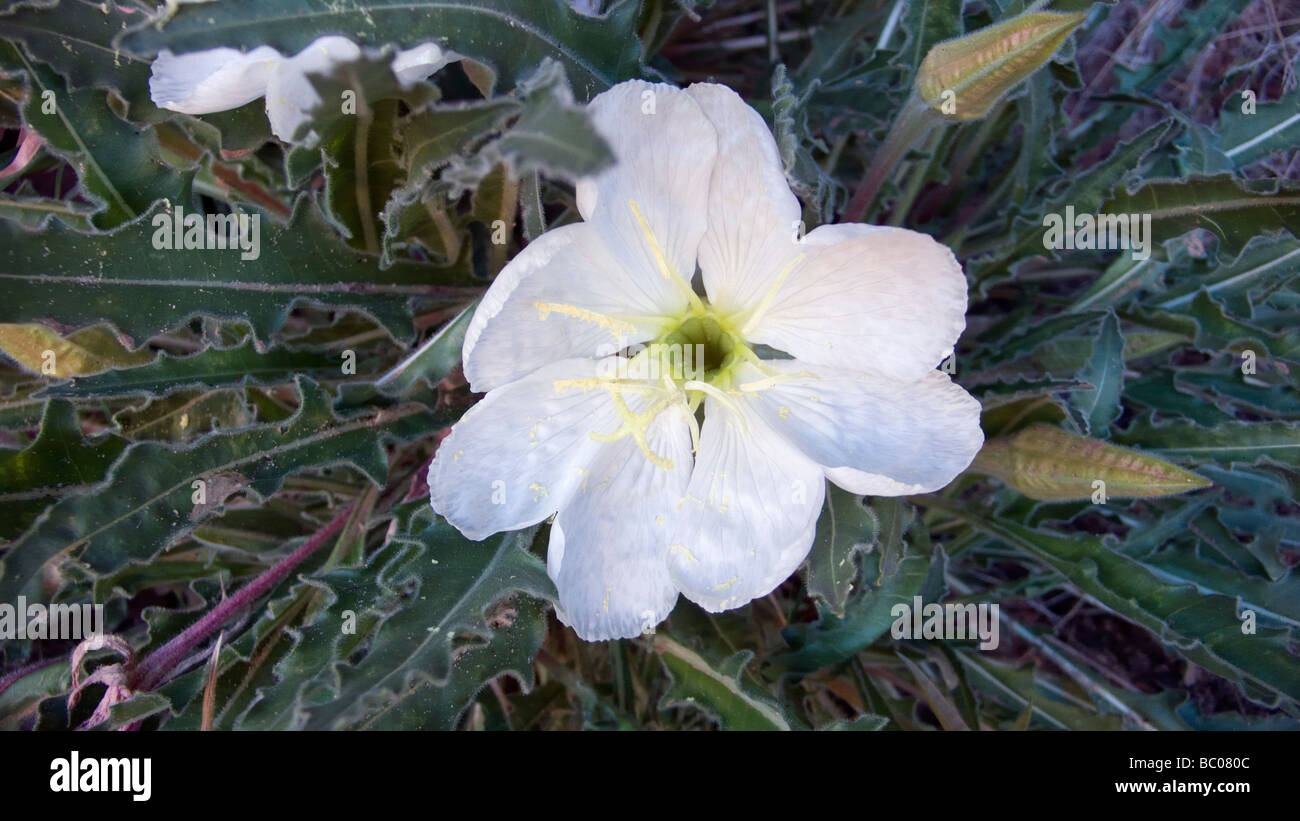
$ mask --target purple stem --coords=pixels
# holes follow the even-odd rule
[[[233,595],[223,601],[198,621],[143,660],[129,675],[128,686],[133,691],[149,691],[159,686],[174,667],[188,657],[193,648],[218,629],[236,613],[275,587],[297,566],[343,528],[352,510],[350,506],[306,542]]]

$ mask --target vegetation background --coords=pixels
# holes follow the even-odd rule
[[[683,601],[655,634],[637,640],[584,644],[553,618],[543,558],[546,526],[471,544],[430,512],[423,475],[440,434],[473,401],[459,372],[460,339],[473,301],[500,267],[543,229],[577,219],[571,182],[611,160],[579,105],[612,83],[635,77],[731,84],[769,118],[810,227],[837,219],[873,164],[931,46],[1025,12],[1024,0],[622,0],[584,16],[561,0],[410,0],[399,9],[378,0],[228,0],[155,9],[151,2],[0,2],[0,350],[0,602],[104,603],[114,642],[73,658],[76,642],[14,639],[0,643],[0,727],[258,728],[1298,729],[1300,589],[1300,369],[1300,149],[1300,4],[1293,0],[1065,0],[1046,8],[1087,15],[1058,52],[976,121],[941,123],[892,164],[866,219],[929,232],[954,249],[970,277],[970,322],[953,362],[956,379],[982,400],[988,447],[974,467],[939,495],[867,501],[832,492],[808,566],[767,598],[716,616]],[[270,44],[288,55],[324,33],[346,34],[376,48],[435,40],[465,57],[409,91],[396,86],[381,59],[316,79],[323,100],[357,89],[365,117],[311,111],[319,144],[290,146],[271,138],[261,103],[194,118],[155,108],[147,93],[156,51]],[[890,606],[916,597],[1002,606],[1001,647],[892,639]],[[151,216],[171,208],[262,216],[262,257],[154,250]],[[1069,207],[1080,213],[1150,213],[1158,245],[1148,261],[1121,252],[1044,250],[1042,217]],[[1197,474],[1206,487],[1168,496],[1158,458]],[[1103,505],[1080,493],[1079,478],[1103,477],[1114,491]],[[508,226],[504,245],[490,241],[495,220]]]

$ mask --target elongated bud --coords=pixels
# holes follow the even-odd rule
[[[1029,498],[1047,501],[1118,498],[1147,498],[1175,494],[1209,486],[1212,482],[1168,462],[1143,453],[1070,433],[1051,425],[1038,423],[1013,435],[986,442],[970,469],[996,477]]]
[[[1044,64],[1058,49],[1072,30],[1084,20],[1086,15],[1048,12],[1021,14],[1012,19],[934,46],[921,63],[916,78],[916,90],[924,102],[952,120],[967,121],[983,118],[1002,96]]]

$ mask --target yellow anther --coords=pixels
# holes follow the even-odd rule
[[[539,318],[544,321],[552,312],[596,324],[609,332],[617,339],[622,339],[630,334],[635,333],[637,329],[635,325],[620,318],[576,306],[561,303],[543,302],[538,301],[534,303],[539,313]]]
[[[615,409],[619,416],[622,424],[618,429],[610,433],[589,432],[588,436],[595,441],[606,443],[617,441],[626,436],[631,436],[639,449],[652,464],[665,470],[674,470],[674,462],[654,452],[648,442],[648,433],[650,427],[661,412],[673,402],[672,398],[665,398],[653,404],[640,414],[633,412],[617,390],[611,391]]]

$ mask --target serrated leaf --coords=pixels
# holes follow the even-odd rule
[[[931,557],[902,537],[911,525],[912,510],[899,499],[877,498],[870,502],[880,524],[878,547],[862,559],[863,590],[848,601],[843,619],[825,613],[819,622],[811,625],[791,625],[782,632],[792,649],[771,658],[771,670],[800,674],[810,672],[850,657],[870,645],[886,632],[895,619],[891,612],[894,606],[901,603],[910,606],[927,582],[931,568]]]
[[[1121,191],[1102,205],[1102,213],[1150,215],[1153,253],[1163,252],[1162,244],[1197,228],[1202,228],[1220,236],[1222,252],[1235,256],[1256,236],[1275,236],[1284,231],[1294,237],[1300,235],[1300,191],[1272,181],[1241,183],[1228,176],[1194,178],[1184,181],[1151,181],[1132,194]]]
[[[1124,339],[1120,332],[1118,319],[1112,311],[1104,317],[1097,335],[1094,339],[1090,358],[1075,378],[1091,385],[1091,389],[1072,391],[1069,408],[1073,417],[1085,435],[1103,436],[1121,410],[1120,401],[1123,385],[1124,359]]]
[[[161,198],[177,202],[188,201],[192,172],[177,170],[163,162],[155,130],[140,128],[118,117],[109,107],[107,92],[92,88],[70,91],[62,77],[44,66],[30,61],[12,44],[0,43],[0,69],[25,76],[29,89],[22,108],[25,124],[43,137],[49,149],[69,162],[75,169],[85,195],[102,208],[90,218],[96,228],[112,229],[148,211]]]
[[[690,706],[703,710],[727,730],[789,730],[795,728],[783,708],[768,696],[755,691],[741,681],[741,673],[753,654],[749,651],[741,651],[719,666],[712,665],[698,653],[682,645],[666,635],[659,633],[653,638],[653,648],[672,677],[672,686],[660,701],[660,709],[672,706]]]
[[[41,392],[41,396],[87,399],[141,395],[160,396],[182,389],[277,384],[289,382],[298,374],[311,375],[317,378],[337,377],[341,372],[342,359],[339,354],[278,344],[265,352],[258,352],[252,340],[247,340],[235,348],[211,347],[191,355],[179,357],[164,353],[148,364],[114,370],[48,387]]]
[[[1254,423],[1235,421],[1209,428],[1184,420],[1173,420],[1158,424],[1146,416],[1135,421],[1129,428],[1115,433],[1112,438],[1121,444],[1136,445],[1172,458],[1229,464],[1239,463],[1249,465],[1267,462],[1300,467],[1300,424],[1285,422],[1260,422]]]
[[[83,436],[76,411],[70,403],[56,399],[46,404],[38,436],[25,449],[14,451],[0,450],[0,503],[5,513],[0,519],[0,537],[11,540],[25,530],[40,513],[60,496],[79,490],[83,491],[103,478],[110,466],[127,446],[127,442],[118,436],[107,435],[88,442]]]
[[[1279,695],[1300,701],[1300,659],[1289,651],[1290,631],[1260,626],[1253,635],[1243,632],[1236,598],[1215,593],[1205,594],[1192,585],[1170,582],[1166,575],[1137,560],[1109,548],[1104,540],[1076,534],[1069,538],[1027,528],[1004,519],[992,520],[938,497],[928,503],[967,522],[983,532],[1042,561],[1098,603],[1146,628],[1157,638],[1193,662],[1226,678],[1272,693],[1274,703]]]
[[[462,350],[466,332],[478,303],[476,299],[463,309],[432,336],[414,353],[376,381],[376,387],[387,395],[405,395],[421,380],[433,387],[461,364]]]
[[[854,579],[858,571],[856,556],[860,551],[870,551],[879,533],[880,524],[874,512],[863,504],[862,498],[833,485],[829,485],[823,512],[817,523],[817,529],[805,573],[805,583],[810,594],[822,598],[836,615],[842,615]]]
[[[365,569],[333,571],[322,580],[339,598],[312,624],[304,628],[294,649],[276,668],[278,683],[261,691],[260,700],[243,716],[240,726],[247,728],[277,726],[325,729],[357,726],[375,718],[382,723],[397,720],[407,698],[418,695],[423,687],[466,687],[465,680],[452,681],[455,653],[473,654],[483,649],[483,640],[494,641],[494,631],[487,619],[488,608],[515,592],[551,599],[554,592],[541,561],[525,550],[531,532],[505,534],[488,542],[470,543],[440,518],[414,532],[399,531]],[[537,631],[542,611],[529,605],[509,616],[533,622],[528,629]],[[452,725],[463,704],[452,705],[454,713],[429,716],[431,725]],[[349,635],[340,628],[344,610],[355,614],[357,632]],[[526,630],[511,637],[524,640],[514,648],[525,647],[537,635]],[[365,655],[353,664],[347,658],[365,642]],[[512,667],[518,671],[532,659],[520,657]]]
[[[382,484],[387,472],[386,440],[411,438],[436,427],[435,415],[415,406],[384,410],[374,416],[337,419],[322,389],[301,376],[297,385],[302,399],[298,412],[286,422],[211,434],[181,448],[153,442],[137,443],[125,451],[93,494],[65,498],[50,508],[4,556],[0,581],[0,598],[12,599],[29,589],[49,560],[68,555],[98,574],[110,573],[133,559],[150,559],[219,510],[226,497],[236,492],[250,492],[261,499],[272,495],[289,475],[309,467],[350,464],[376,484]],[[196,504],[194,481],[205,481],[205,501]]]
[[[269,44],[284,54],[296,53],[320,36],[345,32],[361,45],[377,47],[392,43],[406,49],[428,41],[489,66],[498,77],[512,83],[547,57],[560,61],[584,100],[637,72],[639,52],[633,32],[638,3],[619,2],[598,18],[578,14],[563,0],[417,0],[343,0],[324,7],[309,0],[284,0],[270,5],[262,0],[228,0],[218,5],[181,5],[165,20],[143,24],[120,40],[120,46],[137,53],[153,53],[165,48],[177,53],[224,46],[245,50]]]
[[[76,377],[103,372],[108,369],[140,365],[151,360],[155,354],[147,351],[132,352],[124,349],[108,329],[101,327],[86,328],[65,338],[43,325],[36,323],[13,324],[0,324],[0,350],[31,372],[57,378]],[[47,362],[53,373],[46,373]]]
[[[32,234],[9,225],[0,225],[0,280],[9,299],[0,304],[0,321],[29,321],[37,318],[73,328],[108,321],[136,344],[199,315],[248,321],[257,340],[266,343],[294,306],[307,303],[349,307],[374,317],[397,339],[409,338],[414,332],[408,301],[413,297],[463,293],[436,285],[446,269],[403,261],[382,272],[375,261],[348,248],[305,197],[300,198],[287,227],[263,218],[260,225],[260,247],[258,259],[241,260],[241,251],[155,249],[153,235],[166,226],[154,227],[154,219],[167,220],[168,210],[160,206],[111,233],[86,237],[56,225],[44,233]],[[453,274],[456,285],[465,281]],[[75,291],[76,300],[64,296]]]
[[[115,90],[127,103],[130,117],[138,123],[175,115],[157,109],[151,101],[149,89],[150,61],[138,58],[113,47],[112,41],[129,26],[140,22],[140,12],[124,5],[96,3],[85,0],[61,0],[50,4],[19,4],[0,14],[0,37],[21,44],[30,58],[48,65],[65,77],[73,89],[98,88]]]

